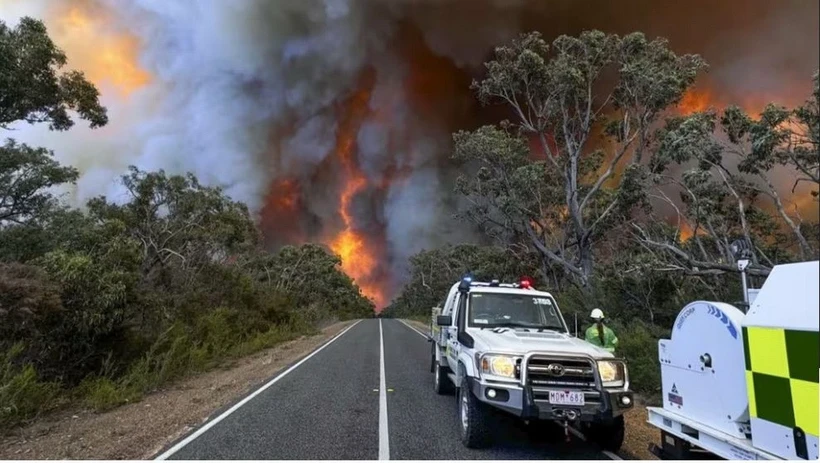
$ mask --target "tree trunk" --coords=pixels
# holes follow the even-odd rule
[[[801,250],[801,258],[804,260],[814,256],[814,251],[802,233],[798,224],[796,224],[786,212],[783,204],[773,184],[768,179],[761,175],[760,177],[765,180],[768,186],[770,195],[773,199],[776,207],[780,215],[793,232],[797,239]]]

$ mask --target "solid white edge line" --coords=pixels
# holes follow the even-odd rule
[[[384,345],[383,330],[382,319],[379,320],[380,344],[380,381],[379,432],[379,460],[389,460],[389,434],[387,410],[386,380],[385,376]]]
[[[295,364],[262,386],[220,415],[199,428],[187,437],[159,456],[154,460],[165,460],[194,440],[218,423],[241,407],[295,369],[328,346],[362,321],[358,320]]]
[[[570,433],[574,435],[586,443],[587,439],[585,435],[573,427],[569,427],[568,429]],[[613,452],[606,450],[601,450],[601,452],[608,457],[613,460],[623,460],[622,458]]]
[[[417,333],[426,339],[429,339],[429,337],[423,333],[407,323],[404,320],[400,319],[396,319],[405,326]]]

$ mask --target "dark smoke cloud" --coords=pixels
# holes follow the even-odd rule
[[[326,239],[338,230],[339,163],[329,159],[337,140],[343,101],[361,86],[361,75],[367,68],[374,76],[369,103],[371,115],[361,124],[356,135],[358,164],[371,185],[355,202],[356,224],[370,235],[381,255],[383,286],[391,292],[402,279],[407,257],[420,250],[449,242],[475,238],[467,226],[452,220],[454,171],[448,160],[451,132],[493,120],[497,114],[479,107],[468,89],[471,79],[478,76],[493,47],[527,30],[541,30],[548,39],[592,28],[623,34],[638,30],[653,36],[666,36],[677,51],[701,53],[712,65],[701,84],[727,100],[744,101],[756,95],[796,102],[808,94],[809,78],[818,65],[818,3],[809,1],[673,2],[642,0],[611,2],[568,0],[423,1],[267,0],[178,2],[144,0],[128,3],[102,0],[93,4],[107,8],[118,29],[137,36],[142,43],[140,63],[153,77],[152,83],[126,100],[103,94],[112,116],[112,127],[95,133],[81,128],[58,137],[39,128],[23,127],[14,136],[53,147],[64,161],[78,165],[84,174],[73,196],[79,203],[96,194],[118,195],[113,181],[129,163],[147,169],[164,168],[172,172],[192,171],[206,183],[223,186],[229,194],[251,206],[273,245],[296,239]],[[11,23],[21,14],[54,15],[54,3],[22,2],[0,7],[0,17]],[[283,195],[298,192],[300,213],[283,217],[263,217]],[[282,188],[281,179],[294,179],[294,191]]]

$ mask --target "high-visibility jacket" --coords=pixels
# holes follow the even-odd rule
[[[618,339],[615,335],[614,331],[605,325],[603,327],[604,341],[602,345],[597,326],[594,324],[586,330],[585,336],[585,340],[597,346],[602,347],[607,350],[614,353],[618,343]]]

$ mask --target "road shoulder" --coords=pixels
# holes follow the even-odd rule
[[[302,337],[238,360],[222,368],[185,379],[147,396],[140,401],[103,413],[74,409],[43,417],[33,424],[9,431],[0,438],[0,460],[85,459],[103,460],[122,459],[149,459],[166,446],[205,421],[213,412],[230,404],[263,384],[281,370],[317,348],[356,321],[338,322],[325,328],[318,335]]]

